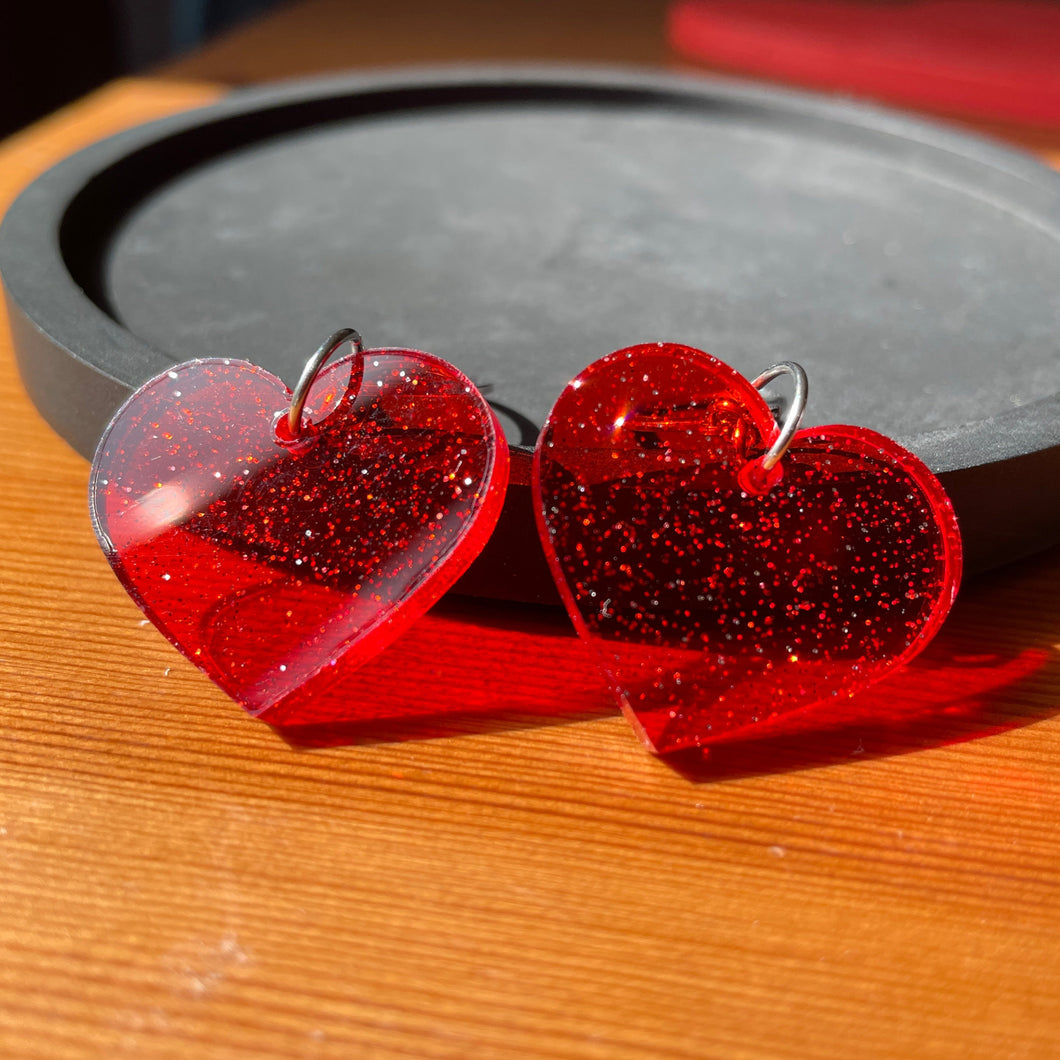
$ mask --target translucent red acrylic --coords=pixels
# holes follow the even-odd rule
[[[841,425],[800,431],[778,464],[767,471],[762,458],[779,434],[772,413],[754,386],[719,360],[683,345],[649,344],[618,351],[589,366],[560,395],[537,444],[533,485],[541,540],[565,605],[622,707],[647,744],[660,754],[763,733],[797,712],[848,699],[913,657],[934,636],[952,604],[960,578],[962,546],[953,510],[936,478],[913,454],[869,429]],[[252,713],[287,724],[304,717],[434,603],[470,565],[494,530],[508,485],[508,452],[495,416],[471,382],[451,365],[418,351],[390,349],[354,353],[319,372],[298,431],[286,423],[292,395],[278,378],[247,362],[216,358],[179,365],[143,386],[116,415],[100,443],[89,488],[95,530],[117,575],[144,612],[183,653]]]
[[[874,431],[847,425],[800,431],[776,470],[765,474],[760,460],[779,432],[765,400],[745,378],[706,353],[681,346],[653,343],[619,351],[591,365],[566,388],[553,409],[537,447],[534,481],[539,527],[552,570],[577,631],[589,644],[622,708],[650,747],[660,753],[698,747],[760,731],[790,712],[858,692],[914,656],[935,634],[951,606],[960,579],[961,544],[953,509],[933,474],[912,454]]]
[[[469,380],[449,364],[416,350],[387,349],[352,355],[328,366],[316,377],[301,429],[293,436],[285,420],[292,396],[280,379],[245,361],[218,359],[188,362],[150,381],[121,409],[101,440],[91,476],[90,500],[95,530],[118,577],[149,618],[186,656],[253,714],[296,716],[300,707],[384,648],[451,586],[481,550],[500,514],[507,482],[508,456],[495,416]]]

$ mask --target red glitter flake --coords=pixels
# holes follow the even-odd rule
[[[779,432],[765,401],[748,381],[712,356],[680,345],[651,344],[618,351],[588,367],[560,396],[543,430],[535,457],[535,506],[549,562],[575,626],[592,649],[622,708],[651,748],[662,753],[754,735],[780,716],[862,690],[916,655],[936,633],[953,603],[960,577],[961,544],[953,509],[936,478],[914,455],[872,430],[845,425],[800,431],[777,469],[766,476],[757,462]]]
[[[156,626],[219,686],[255,715],[281,708],[285,721],[392,641],[453,584],[483,547],[499,516],[507,484],[508,456],[495,416],[469,380],[449,364],[421,352],[387,348],[337,360],[318,374],[297,439],[286,428],[291,393],[277,377],[245,361],[210,359],[182,364],[145,384],[118,412],[101,440],[91,472],[90,501],[95,531],[120,581]]]

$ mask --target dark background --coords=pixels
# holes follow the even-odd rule
[[[282,0],[55,0],[40,2],[8,1],[0,18],[0,137],[11,132],[114,77],[137,72],[193,48],[211,36],[247,18],[278,5]]]

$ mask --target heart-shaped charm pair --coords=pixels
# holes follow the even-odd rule
[[[534,485],[542,542],[572,620],[595,653],[618,700],[650,747],[661,753],[743,734],[797,708],[862,689],[913,656],[934,635],[950,607],[960,575],[960,541],[952,510],[938,482],[914,456],[872,431],[838,426],[799,433],[776,468],[764,470],[761,456],[777,441],[778,427],[756,388],[722,363],[688,347],[658,344],[620,350],[589,367],[560,395],[537,445]],[[253,714],[285,719],[391,642],[454,583],[486,543],[501,512],[509,460],[495,416],[466,376],[436,357],[410,350],[357,351],[295,388],[314,411],[301,419],[283,382],[247,362],[219,359],[188,362],[148,382],[119,410],[100,443],[92,472],[91,505],[97,535],[119,579],[148,616],[181,651]]]

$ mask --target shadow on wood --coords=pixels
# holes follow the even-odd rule
[[[665,761],[692,781],[704,781],[822,766],[961,742],[1025,725],[1060,712],[1060,627],[1049,601],[1060,594],[1060,550],[982,578],[966,587],[942,633],[911,665],[863,694],[794,713],[764,727],[759,738],[717,745],[707,752],[669,756]],[[445,601],[360,672],[354,688],[348,684],[321,698],[313,714],[296,719],[268,718],[278,733],[295,748],[427,739],[584,721],[616,711],[600,674],[558,608],[501,605],[465,600]],[[998,630],[993,619],[1007,600],[1041,593],[1042,606],[1025,611],[1018,625]]]

